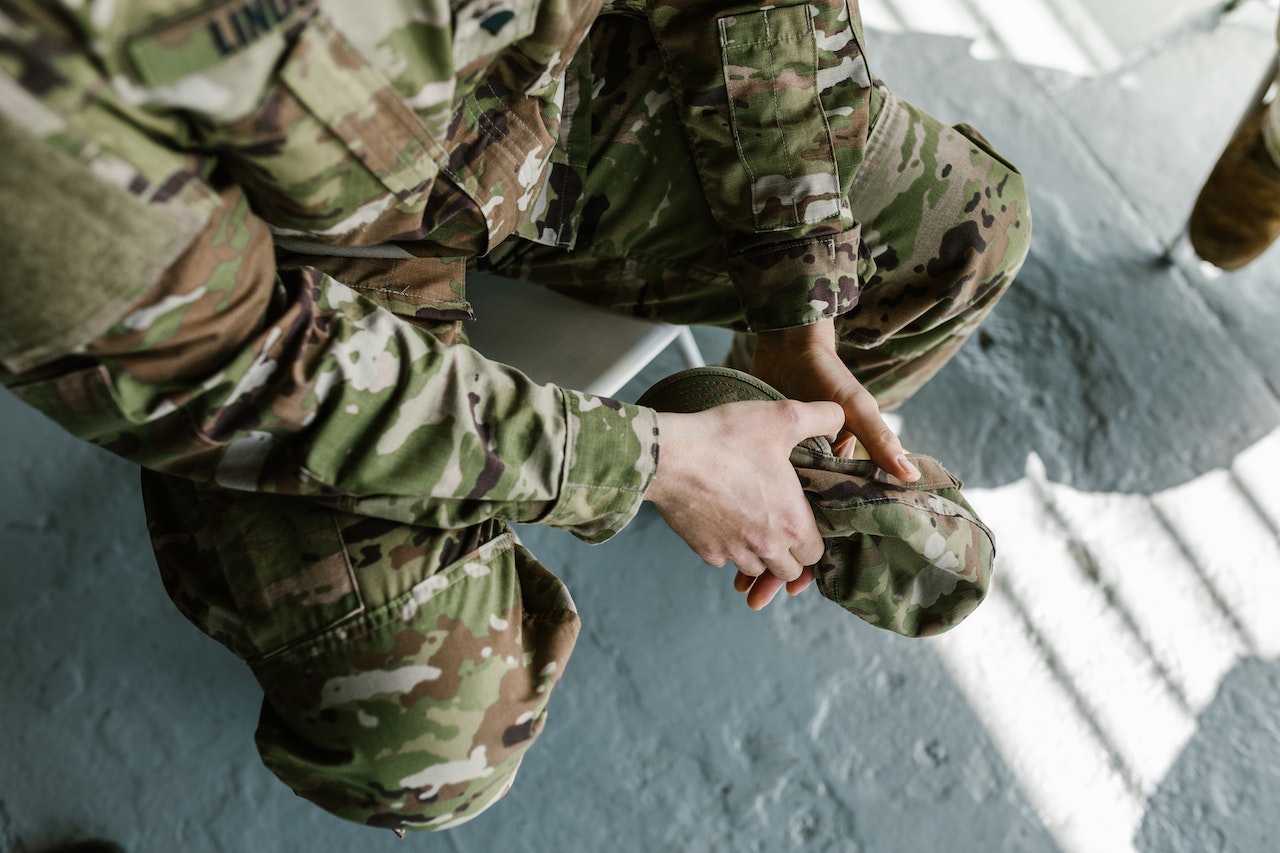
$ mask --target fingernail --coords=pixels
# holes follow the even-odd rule
[[[919,470],[905,455],[899,455],[896,460],[899,470],[906,472],[907,476],[902,478],[910,482],[917,480],[922,476]]]

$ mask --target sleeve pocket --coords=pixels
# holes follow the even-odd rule
[[[728,16],[718,19],[722,60],[735,148],[750,180],[752,208],[757,230],[780,230],[837,219],[845,209],[831,136],[821,97],[826,48],[819,40],[810,6],[803,4]]]

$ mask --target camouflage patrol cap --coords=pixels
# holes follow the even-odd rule
[[[922,473],[918,482],[906,483],[880,469],[872,461],[837,458],[826,437],[815,437],[796,445],[790,457],[827,548],[814,570],[820,593],[873,625],[912,637],[936,635],[954,626],[978,606],[988,587],[995,551],[992,535],[960,493],[962,483],[932,458],[916,454],[907,455]],[[779,392],[757,378],[731,368],[707,367],[682,371],[659,382],[641,396],[639,404],[666,412],[689,413],[736,401],[785,399]]]

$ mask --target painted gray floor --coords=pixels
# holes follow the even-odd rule
[[[702,566],[651,512],[609,544],[592,549],[553,531],[524,529],[525,540],[570,584],[586,626],[545,732],[509,797],[476,822],[447,834],[404,839],[344,824],[297,800],[259,765],[251,740],[259,697],[240,663],[184,622],[164,597],[145,540],[134,471],[106,454],[79,444],[0,394],[0,579],[0,733],[0,853],[32,853],[74,835],[109,834],[137,853],[179,851],[860,851],[1246,853],[1280,848],[1280,641],[1265,627],[1280,571],[1276,530],[1280,500],[1280,249],[1241,273],[1212,278],[1193,262],[1159,263],[1274,48],[1275,6],[1247,0],[1224,18],[1210,0],[864,0],[873,68],[898,92],[948,120],[973,122],[1025,173],[1034,198],[1035,246],[1024,275],[974,343],[904,410],[903,440],[955,467],[1004,541],[999,592],[971,621],[939,642],[906,641],[867,627],[811,593],[753,615],[730,589],[728,575]],[[1040,41],[1026,37],[1034,12],[1052,8],[1073,24]],[[629,398],[680,363],[666,353],[621,394]],[[705,352],[717,356],[724,337],[700,332]],[[1242,494],[1251,508],[1221,515]]]

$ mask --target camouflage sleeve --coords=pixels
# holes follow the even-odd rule
[[[448,345],[315,268],[278,269],[271,234],[238,185],[222,179],[216,158],[188,152],[157,118],[130,118],[127,105],[107,101],[83,62],[52,68],[38,61],[49,49],[0,55],[0,255],[7,259],[0,286],[0,382],[74,434],[144,466],[235,489],[310,496],[356,513],[439,528],[457,528],[491,517],[546,523],[598,542],[620,529],[636,511],[656,467],[656,417],[651,411],[534,383],[515,370],[494,364],[464,345]]]
[[[250,212],[242,194],[231,189],[193,241],[142,299],[101,332],[60,359],[24,371],[0,370],[6,386],[74,434],[147,467],[236,489],[316,496],[354,512],[440,528],[460,527],[494,516],[561,527],[589,541],[601,541],[621,529],[636,511],[655,468],[656,415],[646,409],[536,384],[517,371],[488,361],[465,345],[448,346],[313,268],[276,273],[268,231]],[[7,273],[0,284],[5,305],[18,305],[20,288],[77,289],[75,279],[51,280],[51,275],[93,265],[74,260],[75,245],[45,241],[9,220],[0,231],[5,257],[22,257],[22,279]],[[36,219],[56,218],[73,227],[96,216],[96,211],[69,211],[48,191],[12,199],[5,179],[0,208]],[[12,327],[25,319],[21,310],[1,323],[0,365],[23,366]],[[110,269],[98,268],[94,279],[106,289],[116,287]],[[24,164],[13,157],[3,166],[7,179]],[[107,187],[87,189],[90,196],[113,197]],[[28,240],[21,253],[9,238]],[[11,126],[1,136],[16,139]]]
[[[861,22],[856,0],[807,0],[776,5],[761,0],[730,6],[719,0],[645,0],[651,26],[662,50],[706,197],[727,238],[732,276],[751,327],[758,331],[806,324],[847,311],[856,303],[861,283],[874,267],[862,247],[859,223],[854,222],[847,200],[851,183],[862,162],[868,124],[870,77],[862,52]]]

